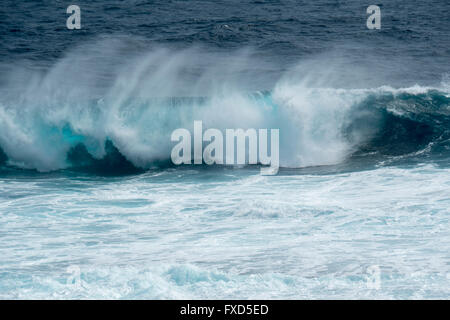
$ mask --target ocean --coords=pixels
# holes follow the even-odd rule
[[[371,3],[360,1],[227,0],[157,1],[77,1],[81,19],[80,29],[67,29],[69,1],[3,1],[0,11],[0,299],[449,299],[450,293],[450,5],[449,0],[411,1],[394,0]],[[279,129],[279,169],[277,175],[261,175],[261,165],[173,164],[171,133],[180,127],[192,131],[194,121],[201,121],[206,128]],[[381,29],[368,29],[366,7],[377,4],[381,13]]]

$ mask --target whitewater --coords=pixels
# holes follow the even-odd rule
[[[47,72],[29,72],[16,67],[9,71],[7,84],[2,87],[0,103],[0,159],[9,166],[46,172],[75,167],[92,167],[118,173],[136,172],[169,163],[172,146],[171,133],[178,128],[187,128],[192,131],[194,121],[203,121],[204,128],[273,128],[280,129],[280,167],[296,168],[338,164],[361,151],[383,156],[404,155],[438,143],[440,155],[448,150],[450,114],[447,75],[443,75],[441,85],[434,87],[413,86],[408,88],[394,88],[386,85],[374,88],[350,88],[330,87],[336,69],[329,65],[324,75],[319,62],[295,65],[263,90],[251,91],[248,85],[240,84],[255,73],[247,67],[255,63],[249,51],[237,51],[225,60],[224,55],[207,53],[198,48],[176,51],[158,47],[147,52],[123,57],[121,52],[127,44],[116,39],[87,44],[70,52]],[[126,58],[118,67],[115,62]],[[211,62],[207,65],[202,65],[207,58]],[[109,75],[105,81],[105,69]]]
[[[2,165],[0,182],[1,298],[262,298],[443,298],[449,293],[450,275],[448,268],[450,172],[448,168],[450,97],[445,81],[437,87],[346,89],[314,86],[283,77],[269,90],[250,92],[226,86],[189,97],[177,96],[174,82],[182,65],[172,62],[158,66],[156,79],[146,76],[140,64],[124,84],[122,70],[109,88],[101,88],[102,96],[88,95],[83,82],[72,81],[61,90],[66,73],[75,65],[80,68],[76,55],[61,61],[37,81],[32,76],[21,95],[9,93],[2,96],[0,110]],[[239,167],[173,166],[169,161],[171,145],[170,132],[179,127],[189,127],[196,118],[213,127],[266,127],[281,128],[281,170],[277,177],[261,177],[257,166]],[[157,50],[140,59],[147,62],[162,56]],[[152,88],[165,78],[164,91]],[[158,91],[156,98],[145,95]],[[380,286],[369,285],[376,280]]]
[[[80,2],[83,26],[77,31],[65,29],[65,3],[7,1],[0,25],[0,299],[448,299],[450,292],[450,49],[448,1],[432,0],[427,2],[394,0],[381,4],[382,22],[380,31],[366,29],[366,6],[355,0],[336,2],[321,0],[299,5],[297,1],[202,1],[180,2],[176,1]],[[203,129],[279,129],[279,174],[267,177],[260,174],[261,165],[173,165],[171,133],[181,127],[192,132],[194,121],[202,121]]]
[[[449,199],[450,171],[429,164],[412,168],[381,168],[367,171],[326,175],[307,174],[297,175],[260,176],[258,170],[236,170],[168,169],[125,178],[102,178],[53,174],[36,177],[23,176],[3,177],[0,183],[1,197],[0,214],[1,256],[0,298],[177,299],[200,299],[251,298],[255,299],[366,298],[414,298],[441,299],[449,294],[450,276],[448,272],[449,217],[448,213]],[[380,268],[380,287],[367,287],[371,278],[370,267]]]

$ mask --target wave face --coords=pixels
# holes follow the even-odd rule
[[[0,164],[46,172],[70,168],[84,168],[91,172],[110,173],[133,173],[170,163],[170,153],[174,144],[170,140],[171,132],[179,127],[193,130],[193,120],[202,120],[205,128],[280,128],[280,166],[294,168],[337,164],[356,159],[374,159],[381,161],[396,159],[446,159],[449,152],[450,97],[447,85],[433,88],[417,86],[401,89],[384,86],[372,89],[338,89],[311,82],[311,73],[302,77],[283,76],[261,91],[253,90],[242,83],[249,82],[249,77],[237,80],[229,75],[243,74],[249,64],[249,54],[244,52],[236,53],[226,65],[208,62],[214,67],[196,68],[207,58],[197,49],[174,52],[161,48],[120,61],[123,44],[109,43],[99,50],[97,46],[85,47],[70,53],[46,72],[11,69],[8,83],[1,88],[0,109]],[[105,51],[113,52],[107,58],[100,59]]]
[[[379,159],[386,158],[390,161],[399,159],[406,160],[411,160],[415,159],[419,161],[429,158],[436,160],[449,158],[450,152],[450,94],[434,89],[417,89],[398,90],[394,92],[386,92],[369,96],[363,103],[355,108],[361,112],[361,116],[357,116],[347,129],[351,132],[355,126],[359,127],[370,128],[372,133],[366,141],[359,145],[357,150],[352,155],[353,157],[366,156],[375,157]]]

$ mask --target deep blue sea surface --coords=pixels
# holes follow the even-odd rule
[[[0,9],[0,299],[56,298],[155,299],[312,299],[323,298],[402,299],[448,299],[450,295],[450,8],[449,0],[331,1],[256,0],[200,1],[4,1]],[[184,127],[192,131],[194,120],[201,120],[205,128],[265,128],[280,129],[280,172],[274,176],[261,176],[259,166],[172,165],[170,158],[172,130]],[[73,3],[81,8],[81,30],[68,30],[66,8]],[[368,5],[378,5],[381,10],[381,30],[369,30],[366,25]]]

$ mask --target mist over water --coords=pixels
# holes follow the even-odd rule
[[[449,247],[450,71],[449,4],[445,1],[381,1],[382,27],[378,32],[365,28],[365,3],[320,0],[308,4],[295,1],[189,1],[78,2],[82,12],[82,30],[73,31],[65,29],[65,3],[6,1],[6,11],[0,14],[0,260],[0,298],[174,298],[268,298],[447,298],[450,291]],[[280,129],[280,173],[272,177],[259,176],[259,166],[174,166],[171,162],[171,133],[179,127],[193,131],[194,120],[201,120],[205,129]],[[369,287],[372,270],[379,270],[380,288]]]
[[[398,117],[398,122],[402,122],[402,104],[406,104],[407,112],[413,112],[423,95],[436,100],[436,116],[447,117],[446,107],[449,100],[444,80],[436,87],[422,87],[418,85],[403,89],[395,89],[390,86],[374,88],[343,88],[335,86],[350,74],[339,75],[341,63],[326,55],[294,65],[274,81],[261,72],[271,66],[255,57],[254,49],[242,49],[226,55],[208,52],[199,47],[176,51],[158,45],[142,53],[130,53],[125,50],[133,41],[113,38],[85,44],[69,52],[46,71],[34,71],[18,67],[11,68],[0,102],[0,118],[1,124],[0,145],[12,166],[46,172],[69,168],[80,163],[73,163],[68,155],[81,145],[94,160],[106,157],[105,143],[109,141],[120,154],[136,168],[147,169],[168,161],[172,144],[169,134],[178,128],[192,128],[194,120],[202,120],[206,128],[282,128],[280,159],[282,167],[302,167],[339,164],[348,159],[360,146],[370,142],[383,128],[384,113]],[[363,85],[364,70],[356,68],[351,78]],[[259,78],[260,91],[254,88],[253,78]],[[377,106],[377,100],[387,100],[388,105]],[[427,140],[430,144],[434,137]],[[406,94],[408,99],[401,98]]]

